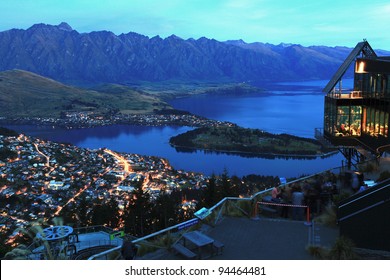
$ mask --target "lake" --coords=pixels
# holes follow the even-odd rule
[[[284,177],[292,177],[319,172],[334,167],[340,166],[343,158],[340,154],[334,155],[327,158],[302,159],[296,158],[276,158],[244,157],[239,155],[201,151],[182,152],[177,150],[169,145],[169,137],[188,131],[191,127],[178,127],[174,126],[158,127],[133,126],[128,125],[112,125],[112,126],[70,130],[58,128],[29,126],[6,126],[29,135],[55,141],[71,143],[81,147],[94,149],[105,147],[118,151],[146,155],[152,155],[167,158],[174,168],[189,171],[201,172],[207,175],[216,174],[221,174],[226,167],[230,175],[244,176],[249,174],[270,175]],[[202,95],[172,100],[171,103],[175,108],[189,111],[193,113],[213,119],[230,121],[244,127],[259,128],[274,133],[286,133],[313,138],[315,128],[322,127],[324,97],[318,84],[305,86],[304,83],[296,85],[282,84],[273,87],[270,92],[274,95],[264,94],[257,94],[241,96],[223,95]]]

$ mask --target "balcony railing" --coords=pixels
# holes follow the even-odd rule
[[[362,91],[335,91],[327,94],[327,96],[332,98],[339,99],[359,99],[363,98],[363,94]]]
[[[159,249],[170,249],[173,244],[178,241],[185,232],[190,231],[202,224],[217,226],[224,216],[238,216],[251,218],[258,214],[255,209],[257,202],[261,201],[263,197],[271,194],[272,188],[270,188],[259,192],[250,197],[245,198],[231,197],[226,197],[208,210],[208,215],[202,220],[195,218],[187,221],[167,228],[151,234],[134,240],[132,242],[138,245],[141,250],[141,254]],[[312,179],[316,176],[327,176],[331,173],[338,175],[347,167],[337,167],[331,169],[294,180],[279,186],[280,187],[284,187],[296,183],[300,183]],[[89,260],[98,259],[109,259],[109,256],[115,253],[120,254],[121,246],[116,247],[90,257]]]
[[[102,246],[106,246],[117,247],[122,245],[122,239],[116,238],[111,238],[111,236],[118,232],[108,227],[101,225],[95,225],[97,226],[92,226],[76,228],[73,229],[73,235],[78,236],[71,240],[73,241],[67,240],[69,241],[60,240],[57,242],[52,243],[48,242],[43,242],[40,240],[36,240],[26,249],[32,253],[28,255],[29,259],[37,260],[49,257],[54,259],[59,258],[69,258],[77,251],[83,250],[87,248],[90,248]],[[87,235],[93,233],[98,233],[106,235],[99,239],[89,240],[84,238],[82,241],[78,239],[80,235]]]
[[[138,246],[138,252],[140,256],[160,249],[170,249],[172,245],[180,239],[184,233],[188,232],[205,224],[213,227],[217,226],[224,217],[229,216],[253,218],[257,216],[257,209],[258,202],[261,202],[264,196],[271,195],[272,187],[256,193],[250,197],[226,197],[209,209],[207,209],[207,215],[201,219],[194,218],[184,222],[164,229],[140,238],[132,238],[132,242]],[[115,247],[109,249],[91,256],[87,259],[105,259],[120,258],[121,254],[121,242],[117,243],[114,242],[108,241],[97,242],[99,246],[110,245]],[[345,167],[338,167],[307,176],[288,182],[279,186],[283,188],[295,183],[309,182],[313,181],[315,176],[321,176],[328,179],[330,174],[339,175],[344,171]],[[113,234],[112,229],[102,226],[93,226],[95,227],[75,228],[74,231],[78,234],[86,234],[96,232],[104,232],[107,234]],[[355,168],[360,171],[364,169],[364,165],[371,164],[375,164],[375,162],[366,162]],[[32,251],[37,244],[28,248]],[[90,247],[94,247],[97,245],[95,241]],[[40,259],[39,254],[36,254],[35,258]]]

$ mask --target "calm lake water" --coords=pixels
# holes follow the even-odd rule
[[[46,127],[24,126],[7,126],[28,135],[40,137],[50,140],[71,143],[81,147],[94,149],[106,147],[117,151],[158,156],[168,159],[174,168],[183,170],[201,172],[207,175],[220,174],[226,168],[230,175],[242,176],[250,174],[271,175],[285,177],[291,177],[318,172],[341,165],[343,157],[339,154],[324,158],[317,158],[313,159],[244,157],[239,155],[200,151],[184,152],[178,151],[169,145],[169,137],[188,131],[191,127],[151,127],[115,125],[112,126],[70,130]],[[259,128],[274,133],[286,133],[313,138],[315,128],[322,127],[324,95],[320,93],[322,84],[318,83],[313,84],[281,84],[273,87],[271,91],[273,95],[265,94],[239,96],[217,95],[201,95],[173,100],[171,103],[175,108],[184,110],[213,119],[230,121],[244,127]]]

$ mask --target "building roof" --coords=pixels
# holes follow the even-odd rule
[[[328,83],[323,90],[323,92],[328,93],[332,91],[332,90],[341,79],[351,64],[356,58],[358,55],[362,53],[366,58],[376,58],[377,56],[376,54],[367,41],[363,41],[358,43],[348,56]]]

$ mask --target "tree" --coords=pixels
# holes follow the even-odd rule
[[[111,228],[117,228],[119,223],[120,218],[119,217],[119,207],[117,202],[115,198],[113,197],[107,202],[109,203],[101,204],[97,204],[93,207],[91,221],[93,225],[105,225]]]
[[[81,226],[87,226],[89,221],[89,212],[90,206],[86,198],[86,195],[83,193],[78,207],[76,208],[78,209],[77,214]]]
[[[113,228],[113,229],[118,227],[120,219],[119,212],[119,206],[117,200],[113,197],[111,197],[107,205],[107,215],[109,219],[107,224],[108,224],[109,227]]]
[[[230,194],[232,197],[238,197],[241,193],[245,193],[245,191],[243,188],[242,180],[238,177],[234,175],[230,179],[231,183]]]
[[[220,183],[218,187],[218,195],[219,199],[224,199],[222,198],[233,196],[232,194],[231,187],[230,177],[229,177],[227,169],[225,168],[220,178]]]
[[[129,200],[126,208],[124,217],[125,227],[126,232],[136,236],[143,236],[151,231],[151,211],[152,205],[150,201],[150,197],[149,193],[145,192],[142,187],[143,183],[143,179],[136,183],[135,188]]]
[[[205,190],[204,196],[204,200],[205,206],[209,208],[210,207],[217,203],[216,183],[216,179],[215,174],[212,174],[207,183],[207,186]]]
[[[162,190],[155,202],[155,206],[153,208],[153,216],[155,219],[155,226],[154,231],[169,227],[170,226],[177,222],[178,213],[178,209],[180,201],[173,196],[168,194]]]
[[[6,241],[10,233],[11,232],[7,232],[7,235],[5,232],[1,232],[0,235],[0,258],[2,259],[6,253],[12,250],[12,247],[10,245],[6,244]]]
[[[105,205],[99,204],[95,204],[92,210],[92,214],[91,221],[92,225],[103,225],[107,224],[108,218]]]

